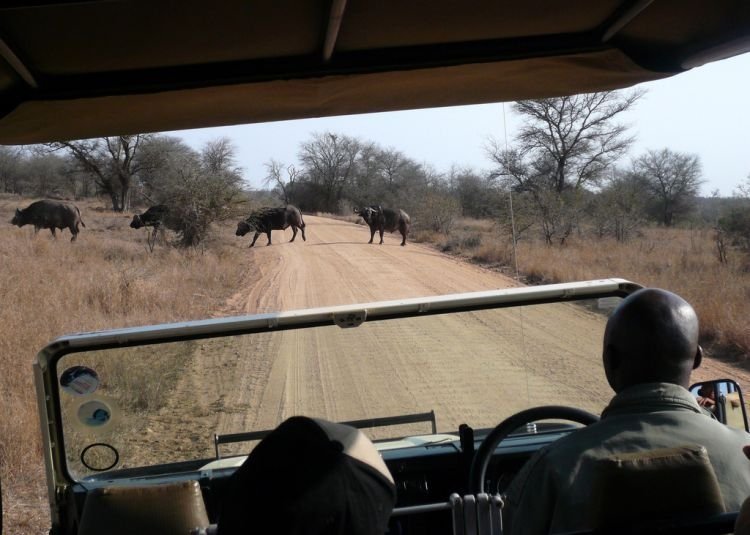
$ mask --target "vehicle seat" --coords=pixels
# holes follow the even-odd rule
[[[682,520],[715,515],[726,512],[718,481],[705,448],[696,444],[677,447],[614,455],[596,462],[591,491],[590,525],[600,530],[640,524],[650,526],[678,515]]]
[[[188,481],[180,483],[163,485],[94,489],[88,494],[84,504],[78,535],[95,535],[99,534],[118,535],[188,535],[193,528],[209,526],[209,521],[198,481]]]

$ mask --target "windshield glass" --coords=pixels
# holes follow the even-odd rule
[[[564,404],[599,413],[611,396],[601,365],[601,342],[607,315],[620,299],[606,298],[578,302],[547,304],[367,322],[353,329],[328,326],[67,354],[56,363],[68,470],[73,478],[82,479],[97,472],[216,457],[214,436],[272,429],[289,416],[301,414],[341,421],[401,416],[434,411],[437,433],[455,434],[463,422],[477,429],[492,427],[505,418],[529,406]],[[429,418],[419,422],[368,428],[364,431],[375,440],[433,433]],[[221,445],[221,457],[247,453],[254,442]]]

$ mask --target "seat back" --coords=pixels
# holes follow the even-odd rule
[[[705,448],[697,444],[678,447],[614,455],[598,461],[595,466],[591,492],[590,526],[597,528],[615,527],[622,524],[647,523],[662,520],[675,515],[706,516],[725,512],[725,507],[717,479]]]
[[[115,487],[92,490],[86,497],[82,514],[79,535],[94,535],[98,534],[119,535],[188,535],[193,528],[208,526],[209,522],[198,481],[189,481],[174,484],[130,487]]]

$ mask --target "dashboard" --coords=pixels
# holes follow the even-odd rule
[[[474,453],[490,430],[475,430],[463,425],[457,435],[448,435],[438,442],[428,441],[421,445],[404,447],[389,447],[381,450],[381,454],[393,477],[397,488],[397,505],[389,525],[388,533],[393,535],[440,534],[452,534],[451,513],[447,508],[428,507],[448,503],[451,493],[468,494],[468,475]],[[121,485],[148,485],[160,483],[198,480],[208,515],[212,523],[217,522],[222,498],[226,494],[229,480],[243,457],[225,459],[222,467],[205,469],[215,463],[203,461],[151,467],[144,469],[127,469],[91,477],[74,485],[71,490],[73,500],[65,500],[76,512],[67,518],[80,518],[87,493],[96,488]],[[512,435],[502,442],[496,449],[487,472],[488,488],[493,493],[503,493],[515,475],[534,452],[570,432],[573,426],[561,424],[538,424],[537,432]]]

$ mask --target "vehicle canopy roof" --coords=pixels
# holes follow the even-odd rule
[[[745,0],[593,0],[455,1],[279,0],[272,2],[256,0],[141,2],[128,0],[54,1],[5,1],[0,8],[0,144],[17,144],[312,117],[528,99],[614,89],[669,76],[701,64],[750,50],[750,4]]]

